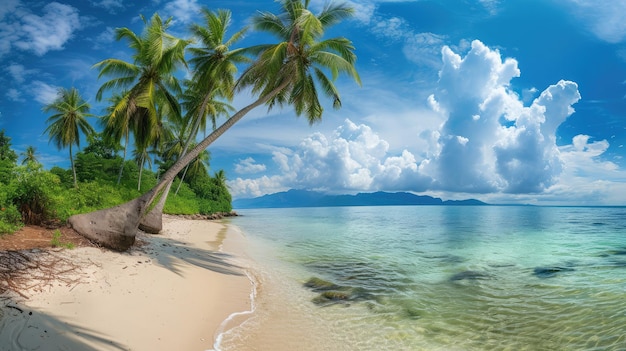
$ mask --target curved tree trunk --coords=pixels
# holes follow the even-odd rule
[[[77,178],[75,166],[73,158],[72,149],[72,145],[70,142],[69,149],[69,153],[70,157],[71,165],[73,176],[74,188],[77,188]]]
[[[118,187],[120,184],[123,172],[125,160],[126,160],[127,147],[129,139],[129,136],[127,132],[126,136],[124,149],[123,154],[123,158],[118,175],[117,183]]]
[[[140,219],[139,228],[140,229],[150,234],[157,234],[161,232],[162,228],[162,217],[163,211],[167,198],[170,189],[173,184],[173,181],[168,183],[166,187],[165,187],[161,196],[158,200],[158,203],[145,215]]]
[[[175,192],[175,195],[177,195],[179,191],[183,181],[184,181],[187,171],[189,167],[189,165],[188,163],[184,170],[182,175],[181,180]]]
[[[136,233],[141,221],[143,226],[159,227],[163,224],[154,222],[161,222],[161,215],[152,216],[153,221],[144,220],[147,213],[157,208],[149,209],[150,206],[158,196],[166,195],[164,191],[180,171],[220,136],[253,109],[264,104],[288,85],[289,81],[285,80],[269,94],[257,100],[236,113],[175,163],[172,167],[165,172],[160,182],[148,192],[140,197],[124,204],[111,208],[84,214],[72,215],[67,222],[78,232],[89,239],[109,248],[120,251],[124,251],[131,247],[134,242]]]

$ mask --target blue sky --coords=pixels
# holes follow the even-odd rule
[[[336,82],[342,94],[343,108],[337,111],[327,106],[322,122],[311,126],[288,109],[267,111],[264,107],[253,111],[210,147],[212,170],[225,169],[234,198],[247,198],[294,188],[339,193],[382,191],[411,191],[449,199],[476,198],[493,203],[528,203],[550,205],[626,205],[626,2],[619,0],[473,0],[402,1],[348,0],[357,11],[355,18],[330,29],[329,36],[347,36],[355,44],[362,87],[345,78]],[[46,117],[40,107],[54,99],[57,87],[77,87],[93,107],[92,112],[98,116],[105,106],[95,100],[95,93],[102,83],[92,65],[111,56],[129,60],[130,50],[113,39],[113,29],[122,26],[141,32],[140,14],[150,17],[157,10],[162,17],[174,16],[173,32],[186,38],[189,23],[199,22],[198,7],[227,8],[233,12],[233,29],[243,27],[257,10],[277,11],[279,5],[272,1],[160,0],[136,2],[117,0],[62,0],[51,2],[28,0],[4,0],[0,5],[0,129],[5,129],[18,153],[33,144],[46,168],[56,165],[69,168],[67,150],[57,151],[43,134]],[[251,31],[241,45],[267,42],[269,38]],[[233,104],[238,109],[254,99],[245,92],[237,96]],[[318,11],[326,2],[311,0],[311,9]]]

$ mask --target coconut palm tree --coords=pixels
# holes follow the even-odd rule
[[[94,133],[93,129],[85,118],[92,116],[89,112],[90,106],[80,95],[77,89],[73,88],[68,89],[60,88],[56,99],[51,103],[43,107],[43,112],[54,112],[54,114],[47,119],[48,126],[44,132],[47,133],[58,149],[69,147],[69,153],[73,175],[74,187],[77,187],[77,183],[76,172],[73,158],[72,149],[72,145],[80,146],[80,133],[87,135]]]
[[[214,178],[216,181],[217,185],[224,187],[226,187],[226,180],[227,180],[225,172],[223,169],[222,169],[214,173]]]
[[[258,97],[255,101],[241,109],[181,158],[163,175],[159,184],[139,198],[114,208],[71,217],[68,221],[82,234],[114,249],[125,250],[132,245],[140,221],[145,221],[144,216],[150,212],[151,207],[178,173],[214,141],[248,113],[258,106],[267,105],[270,109],[276,106],[293,105],[297,115],[305,115],[310,124],[321,119],[323,109],[319,101],[318,88],[325,95],[332,98],[334,108],[340,108],[341,104],[340,96],[333,82],[340,73],[346,73],[359,83],[361,82],[355,68],[356,57],[352,43],[344,37],[323,39],[324,32],[329,27],[352,15],[353,9],[344,4],[328,5],[317,16],[308,10],[309,0],[281,0],[282,12],[278,15],[267,13],[261,13],[253,19],[255,29],[267,31],[278,37],[280,43],[253,47],[249,50],[257,55],[256,59],[244,73],[237,83],[239,89],[249,87]]]
[[[194,24],[189,29],[199,45],[189,49],[192,55],[193,78],[185,83],[186,89],[182,96],[183,106],[187,112],[190,124],[187,128],[187,138],[178,157],[182,156],[187,153],[189,146],[196,138],[200,130],[206,130],[209,118],[215,130],[217,117],[221,115],[227,116],[229,110],[235,110],[222,100],[232,101],[237,69],[237,65],[251,61],[245,54],[245,49],[237,49],[231,50],[230,47],[240,40],[248,29],[242,29],[225,40],[231,21],[231,11],[223,10],[211,11],[203,7],[202,12],[204,19],[203,25]],[[158,232],[162,229],[161,222],[162,212],[172,184],[168,184],[165,188],[164,193],[157,204],[139,225],[141,229],[148,232]],[[188,165],[184,170],[175,193],[178,193],[188,170]]]
[[[124,96],[129,92],[125,91],[121,93],[115,93],[107,99],[109,101],[109,105],[107,106],[105,115],[101,116],[99,122],[103,130],[104,138],[108,141],[115,144],[119,144],[122,139],[124,139],[124,143],[122,160],[118,174],[117,185],[120,184],[123,173],[124,165],[128,148],[130,135],[131,119],[130,110],[125,108],[115,110],[124,101],[128,101]]]
[[[167,32],[171,19],[164,22],[156,13],[148,22],[144,17],[145,30],[140,36],[127,28],[117,28],[116,33],[116,40],[128,40],[130,48],[133,49],[133,62],[110,58],[93,65],[100,70],[99,77],[111,75],[112,79],[104,83],[98,91],[96,97],[99,102],[106,91],[123,88],[123,93],[114,94],[109,100],[111,104],[107,109],[105,130],[119,142],[123,136],[126,141],[125,151],[128,144],[129,133],[133,134],[135,144],[145,148],[154,142],[161,123],[159,109],[180,115],[180,107],[175,97],[183,92],[174,74],[179,67],[187,65],[184,58],[185,47],[191,42],[173,36]],[[118,184],[121,178],[122,168],[119,169]]]
[[[36,154],[36,148],[32,145],[27,147],[25,151],[21,153],[22,157],[23,157],[22,164],[33,163],[38,163],[38,160]]]
[[[188,49],[193,56],[190,62],[193,68],[194,78],[188,82],[183,104],[191,118],[191,127],[188,139],[182,151],[181,156],[187,153],[189,145],[197,136],[199,130],[207,130],[207,119],[211,118],[212,128],[216,129],[216,120],[218,116],[228,114],[232,107],[219,99],[232,101],[235,84],[235,75],[237,71],[237,65],[250,62],[245,50],[241,48],[230,51],[230,47],[239,41],[245,35],[247,28],[242,29],[226,39],[231,20],[231,12],[227,10],[221,10],[213,11],[203,8],[204,25],[193,24],[190,29],[193,36],[199,41],[200,46]],[[185,167],[179,186],[176,190],[176,195],[189,168]]]

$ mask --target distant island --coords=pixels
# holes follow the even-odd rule
[[[288,191],[265,195],[260,197],[248,199],[234,199],[231,206],[235,209],[262,208],[318,207],[349,206],[383,206],[416,205],[471,206],[475,206],[490,205],[481,201],[475,199],[459,200],[443,200],[439,198],[423,195],[417,195],[406,192],[397,192],[393,193],[387,192],[359,193],[355,195],[329,195],[318,192],[292,189]]]

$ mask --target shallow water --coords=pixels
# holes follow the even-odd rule
[[[254,317],[224,337],[223,350],[380,350],[626,350],[626,208],[451,206],[406,206],[402,207],[352,207],[240,210],[241,216],[231,221],[247,235],[258,283],[257,310]],[[351,291],[350,299],[312,303],[321,293],[302,286],[310,277],[318,277]]]

